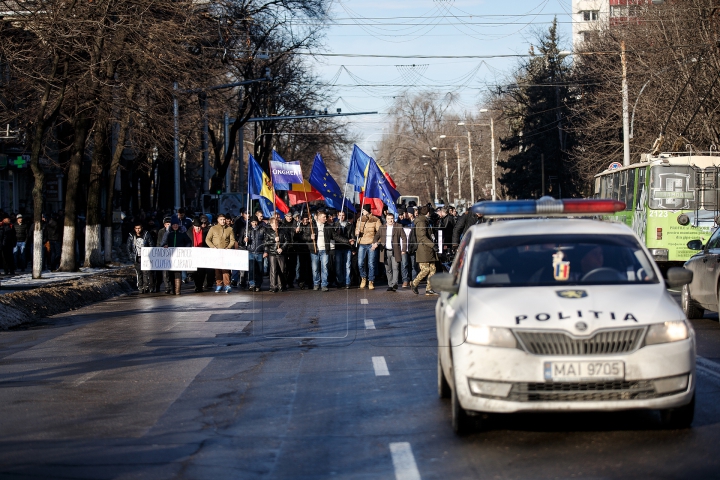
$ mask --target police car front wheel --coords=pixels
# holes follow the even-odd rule
[[[662,426],[667,429],[685,429],[690,428],[694,417],[695,403],[695,395],[694,393],[692,399],[689,404],[679,407],[661,410],[660,413]]]
[[[438,395],[440,399],[451,398],[451,389],[448,383],[444,374],[440,357],[440,353],[438,353]]]

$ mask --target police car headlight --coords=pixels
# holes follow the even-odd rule
[[[491,327],[484,325],[477,326],[471,325],[466,326],[466,341],[472,344],[497,347],[512,348],[517,348],[517,341],[510,329],[497,327]]]
[[[644,344],[649,345],[667,343],[679,341],[687,339],[689,336],[689,329],[687,323],[684,321],[673,321],[650,325],[647,333]]]

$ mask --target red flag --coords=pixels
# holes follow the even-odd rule
[[[292,205],[298,205],[307,201],[324,200],[324,196],[318,192],[315,188],[310,185],[308,181],[306,181],[302,184],[292,184],[291,190],[288,190],[288,194],[289,200]]]
[[[380,199],[372,198],[365,198],[363,193],[360,193],[360,205],[370,205],[373,215],[377,216],[381,216],[384,205],[385,206],[384,202]]]
[[[282,212],[282,213],[286,213],[289,212],[289,208],[280,197],[275,194],[275,203],[276,209]]]

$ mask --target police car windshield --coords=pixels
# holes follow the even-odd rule
[[[474,244],[467,284],[471,287],[512,287],[535,286],[643,284],[659,283],[650,261],[634,237],[627,235],[614,236],[606,235],[567,234],[563,235],[538,235],[480,239]]]

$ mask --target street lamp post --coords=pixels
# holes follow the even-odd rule
[[[446,196],[445,203],[448,204],[450,203],[449,178],[449,173],[447,159],[447,148],[431,147],[431,150],[437,153],[437,159],[439,162],[439,151],[444,149],[444,160],[445,174],[444,183]],[[440,138],[444,138],[445,136],[441,134]]]
[[[457,198],[458,200],[462,199],[462,190],[461,186],[462,182],[461,169],[461,165],[460,152],[458,144],[456,142],[455,146],[455,150],[457,159],[457,183],[458,187],[457,192]],[[474,187],[472,183],[474,179],[472,170],[471,145],[469,145],[469,163],[470,169],[471,193],[471,198],[474,197]],[[454,136],[440,135],[439,139],[454,138],[464,138],[464,136]],[[469,138],[469,131],[468,133],[468,140]]]
[[[497,200],[496,189],[496,169],[494,131],[494,120],[491,115],[489,124],[468,124],[464,122],[458,122],[457,126],[466,126],[470,125],[477,126],[489,126],[491,134],[491,169],[492,185],[491,192],[493,201]],[[472,188],[472,176],[471,179],[471,189],[472,201],[474,201],[474,191]],[[490,111],[487,109],[480,109],[479,113],[486,113]],[[470,147],[470,132],[468,129],[468,141]],[[471,176],[472,174],[472,168],[471,170]],[[471,161],[470,154],[469,156]]]

